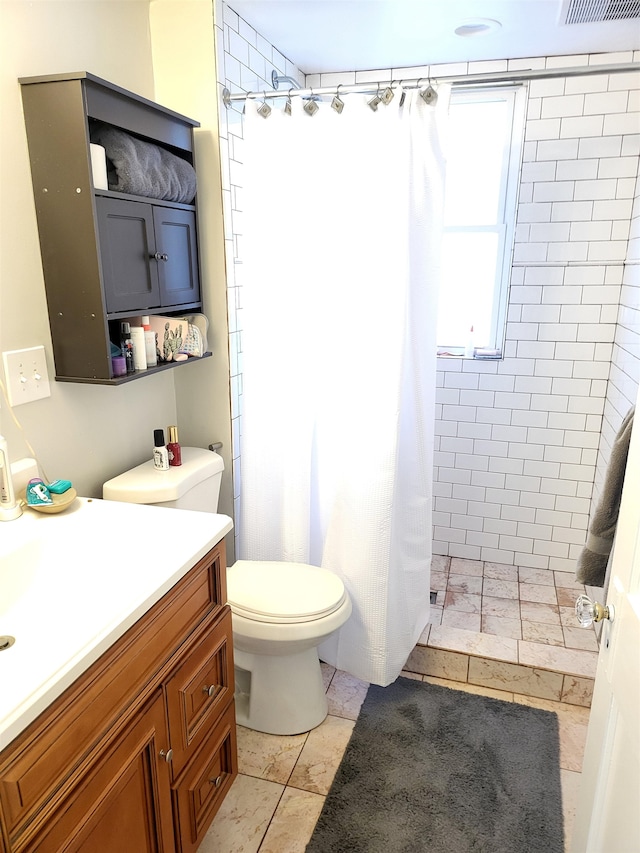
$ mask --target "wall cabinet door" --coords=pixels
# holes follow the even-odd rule
[[[160,303],[160,291],[153,220],[153,207],[148,204],[97,196],[96,203],[106,309],[108,313],[127,311],[135,312],[158,307]]]
[[[105,298],[107,313],[128,312],[132,313],[161,308],[169,308],[200,301],[195,214],[188,210],[98,196],[96,201]]]
[[[160,257],[157,263],[159,281],[161,306],[175,306],[200,301],[195,215],[192,211],[175,208],[153,206],[153,216],[156,250]]]
[[[116,851],[134,851],[138,853],[175,853],[169,771],[169,766],[160,755],[160,750],[169,750],[162,694],[159,690],[150,704],[136,717],[106,754],[77,786],[48,823],[25,849],[31,853],[112,853]]]

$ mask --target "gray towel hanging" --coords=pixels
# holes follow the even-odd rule
[[[602,587],[604,585],[608,560],[612,547],[617,524],[635,408],[633,406],[624,419],[614,441],[602,491],[598,504],[590,525],[586,544],[578,559],[576,574],[576,579],[585,585]]]

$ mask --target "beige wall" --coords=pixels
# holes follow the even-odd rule
[[[178,422],[182,444],[205,444],[220,439],[229,447],[228,365],[222,243],[217,148],[216,103],[212,8],[210,0],[191,0],[187,3],[141,0],[55,0],[4,0],[0,5],[0,134],[0,351],[44,345],[51,382],[51,398],[14,408],[24,433],[14,424],[4,400],[0,398],[0,431],[8,440],[12,460],[28,455],[28,439],[49,478],[70,478],[81,494],[100,497],[103,481],[150,456],[153,429]],[[197,141],[205,311],[214,315],[211,342],[216,352],[214,359],[111,388],[53,382],[54,369],[18,77],[69,71],[87,71],[199,120],[203,125]],[[230,463],[225,478],[230,481]]]

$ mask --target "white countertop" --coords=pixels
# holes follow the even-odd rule
[[[232,519],[223,515],[84,498],[78,498],[67,511],[55,515],[39,514],[27,509],[18,520],[0,523],[0,636],[14,635],[16,643],[0,653],[0,750],[5,747],[180,579],[188,570],[232,529]]]

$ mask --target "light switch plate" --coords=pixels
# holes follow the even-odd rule
[[[25,349],[3,352],[3,360],[6,384],[9,402],[12,407],[51,396],[50,385],[46,363],[44,346],[37,346]]]

